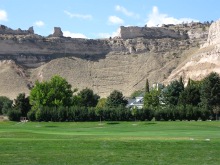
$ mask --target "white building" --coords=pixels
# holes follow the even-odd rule
[[[135,97],[135,99],[132,99],[128,100],[128,105],[127,106],[128,108],[132,108],[137,107],[137,109],[142,109],[144,105],[144,97],[142,96],[137,96],[139,97]]]

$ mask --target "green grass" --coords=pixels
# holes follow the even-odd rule
[[[220,122],[212,122],[205,122],[105,122],[101,124],[97,122],[68,122],[64,123],[42,122],[30,122],[26,123],[6,122],[0,122],[0,165],[9,164],[37,164],[49,164],[54,165],[59,164],[99,164],[125,165],[132,164],[136,165],[141,164],[147,164],[151,165],[155,164],[168,165],[172,164],[201,165],[211,164],[212,165],[219,164],[220,160],[219,154],[220,152]]]

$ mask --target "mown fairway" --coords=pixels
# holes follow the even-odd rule
[[[155,164],[168,165],[172,164],[203,165],[208,164],[212,165],[220,163],[220,122],[196,122],[192,121],[190,122],[105,122],[101,124],[97,122],[83,122],[79,123],[69,122],[64,123],[42,122],[30,122],[26,123],[6,122],[0,122],[0,164],[23,164],[34,164],[38,165],[43,164],[49,164],[53,165],[58,164],[105,164],[119,165],[138,164]]]

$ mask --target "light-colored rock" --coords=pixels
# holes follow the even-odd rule
[[[220,44],[220,20],[219,20],[215,22],[211,24],[211,25],[209,29],[209,34],[208,39],[207,41],[208,45]]]
[[[212,72],[216,72],[220,74],[220,19],[212,24],[211,25],[209,31],[207,42],[197,51],[196,51],[187,59],[174,70],[169,77],[165,82],[166,83],[167,83],[181,76],[185,79],[186,83],[189,78],[195,80],[200,80]]]
[[[138,36],[138,30],[135,35],[131,34],[131,39],[118,38],[93,40],[91,39],[75,39],[66,37],[62,37],[62,32],[60,28],[55,28],[54,35],[47,37],[43,37],[36,34],[29,33],[25,35],[18,35],[6,33],[0,34],[0,61],[9,60],[13,63],[5,63],[1,68],[1,78],[0,85],[3,86],[5,85],[7,90],[0,89],[0,94],[13,97],[22,92],[28,92],[28,86],[37,80],[41,81],[50,79],[53,75],[58,74],[66,78],[74,88],[82,89],[88,87],[92,89],[102,97],[106,97],[115,89],[122,91],[125,96],[129,96],[133,91],[143,89],[147,77],[151,83],[161,82],[168,77],[173,70],[178,67],[180,63],[187,58],[193,53],[199,49],[197,43],[201,38],[193,38],[183,37],[192,28],[188,26],[179,27],[173,26],[162,28],[161,27],[151,28],[143,27],[147,31]],[[198,33],[196,27],[193,32]],[[15,91],[15,84],[19,84]],[[7,80],[7,74],[11,79]],[[206,40],[205,37],[201,39]]]

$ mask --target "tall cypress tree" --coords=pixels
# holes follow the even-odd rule
[[[187,83],[187,87],[189,87],[191,84],[191,79],[189,78]]]
[[[149,91],[149,82],[147,78],[146,80],[145,89],[145,93],[149,93],[150,89]]]
[[[184,87],[182,75],[179,80],[180,87],[184,90]]]

